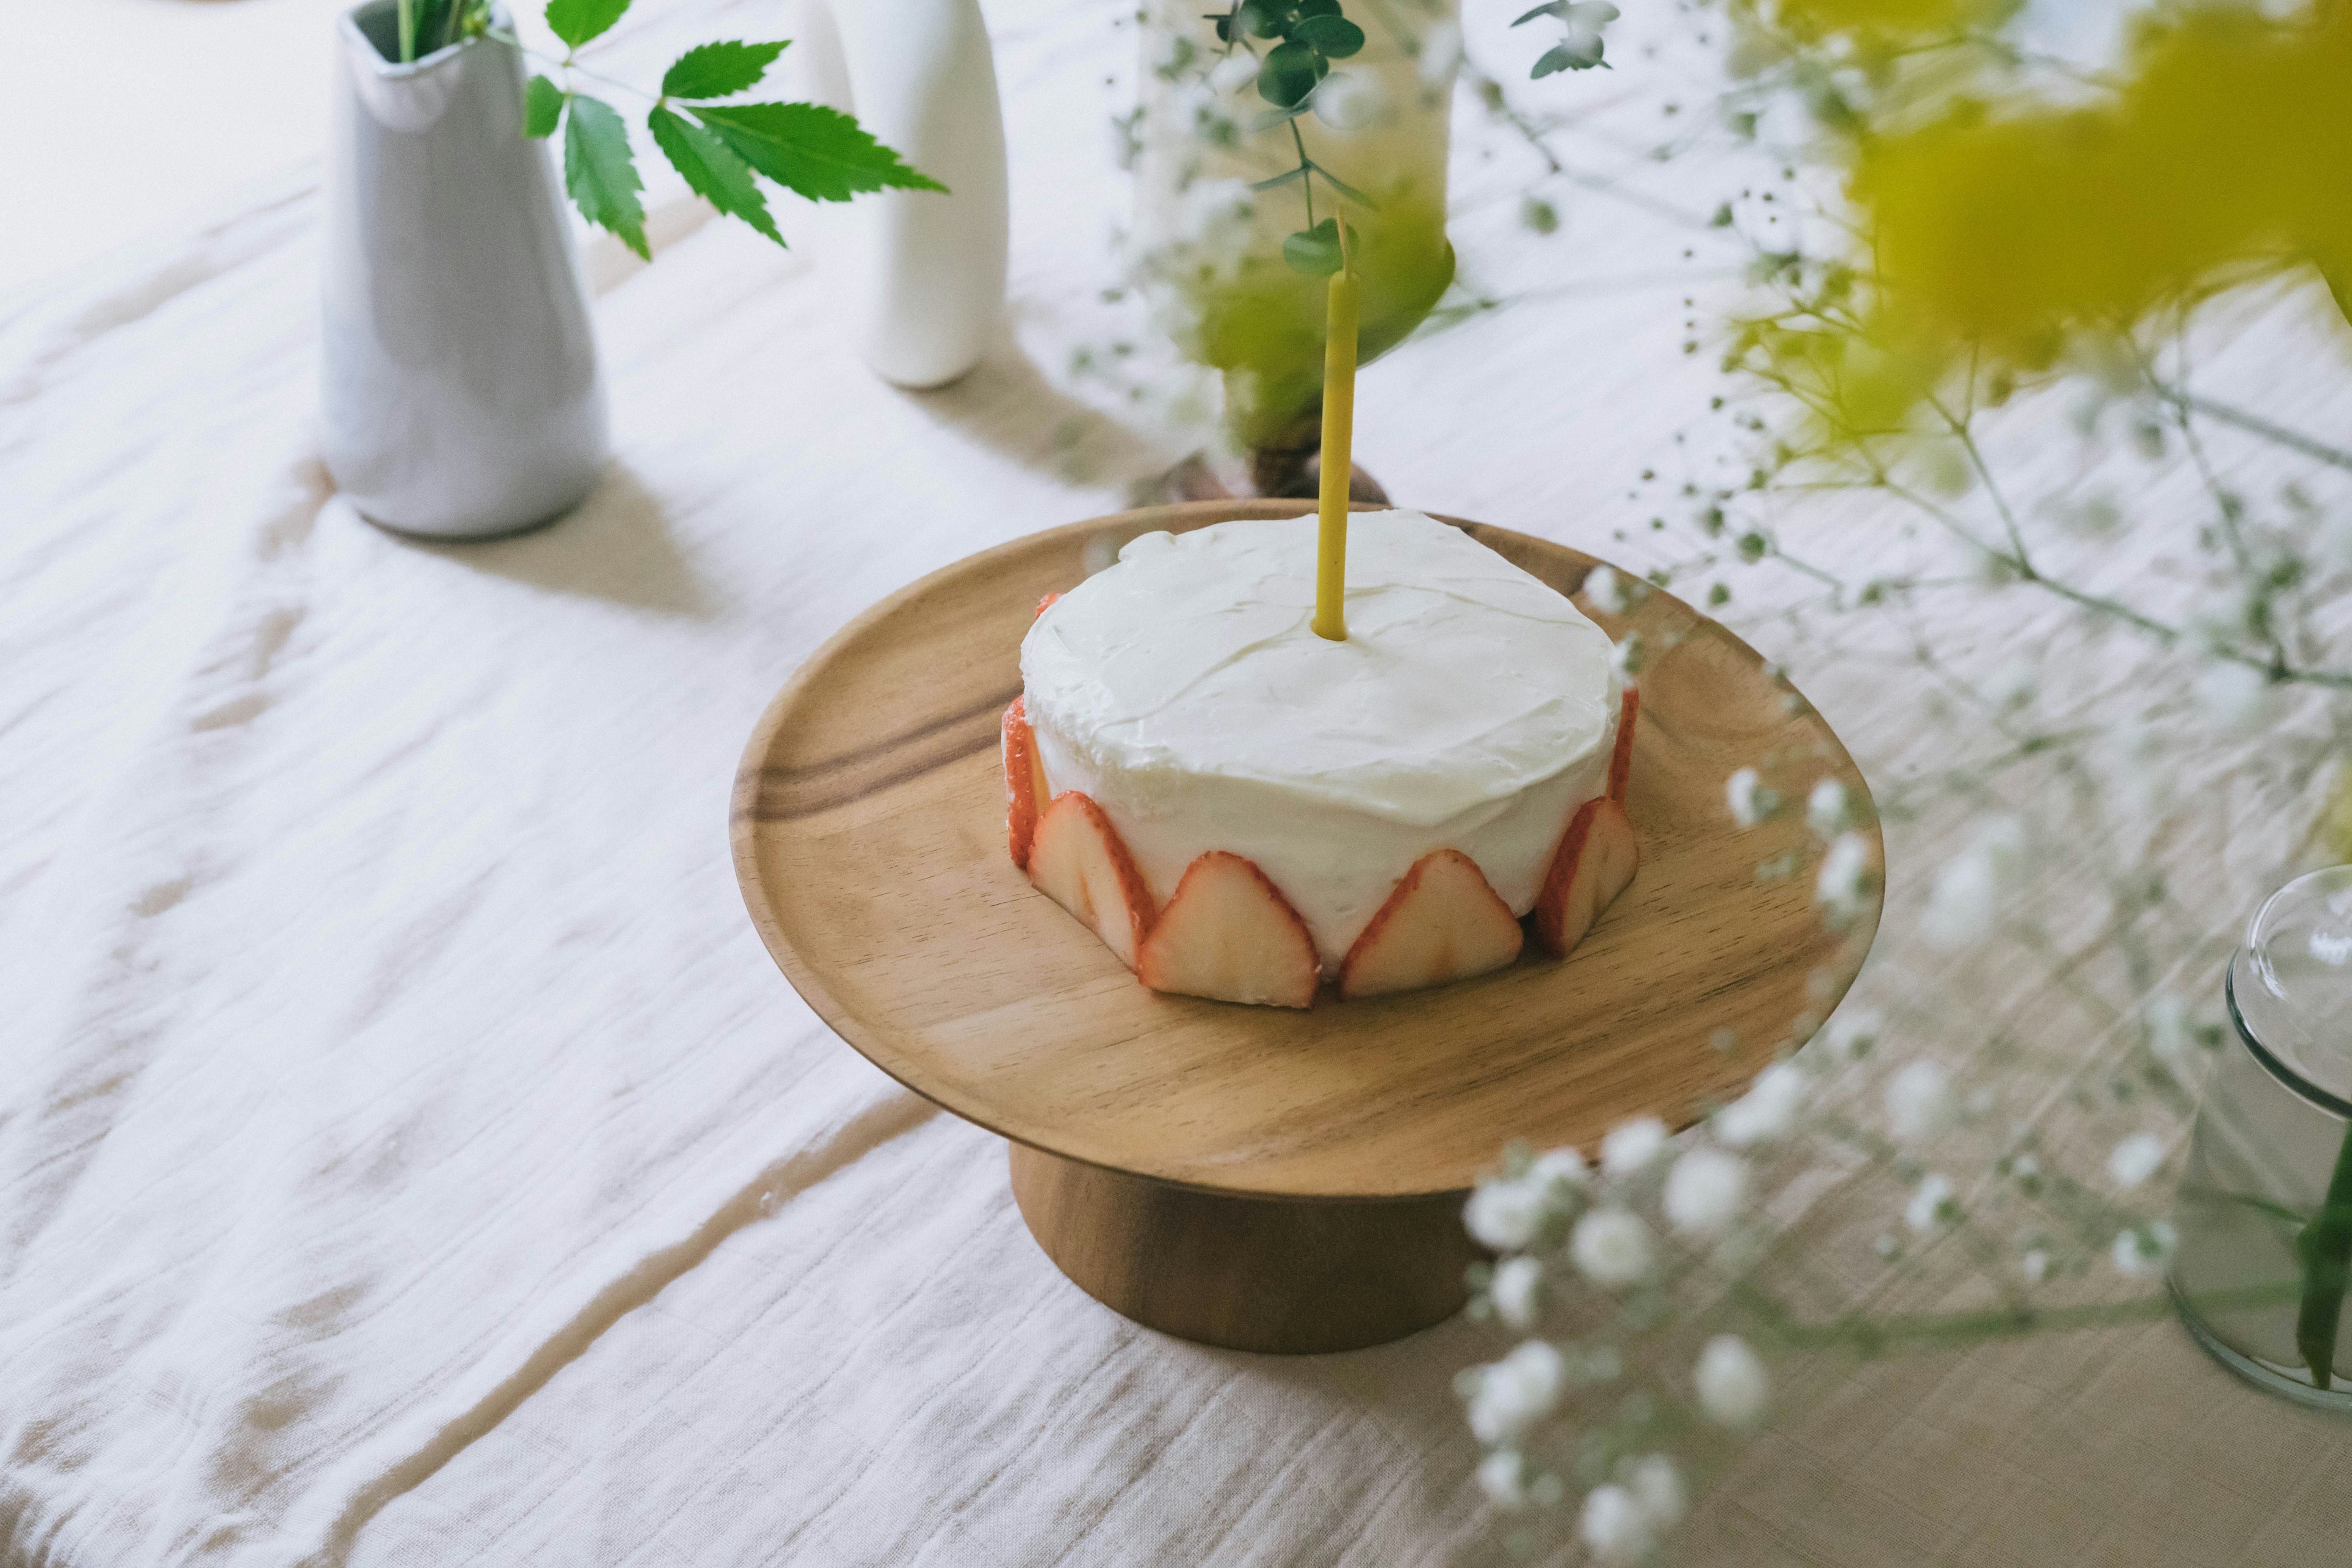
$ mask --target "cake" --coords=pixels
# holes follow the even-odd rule
[[[1043,605],[1021,647],[1024,690],[1003,719],[1011,858],[1153,989],[1232,1001],[1307,1006],[1327,979],[1350,998],[1462,979],[1517,960],[1529,925],[1542,948],[1564,955],[1634,873],[1636,846],[1622,806],[1635,706],[1606,634],[1562,595],[1456,529],[1415,512],[1356,513],[1349,529],[1344,642],[1314,634],[1317,519],[1243,521],[1135,538],[1110,566]]]

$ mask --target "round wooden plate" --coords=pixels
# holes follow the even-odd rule
[[[811,658],[771,705],[749,742],[732,803],[734,856],[751,916],[783,973],[824,1020],[885,1071],[949,1110],[1014,1141],[1014,1185],[1033,1228],[1066,1273],[1129,1314],[1193,1337],[1265,1349],[1322,1349],[1383,1339],[1444,1315],[1461,1300],[1458,1196],[1511,1139],[1587,1147],[1618,1121],[1646,1113],[1680,1127],[1738,1090],[1790,1036],[1800,1015],[1824,1016],[1836,998],[1807,988],[1847,941],[1824,931],[1806,877],[1759,878],[1759,865],[1804,843],[1793,813],[1741,831],[1724,805],[1727,775],[1769,755],[1798,789],[1834,775],[1872,824],[1866,784],[1832,731],[1735,636],[1662,591],[1621,616],[1578,603],[1616,637],[1637,632],[1646,650],[1628,804],[1643,858],[1635,880],[1566,961],[1528,954],[1496,974],[1419,993],[1289,1011],[1162,995],[1146,989],[1084,928],[1031,886],[1006,855],[998,721],[1021,687],[1017,651],[1042,595],[1069,589],[1140,532],[1309,511],[1307,501],[1212,501],[1136,510],[1050,531],[978,554],[914,584],[861,616]],[[1329,1300],[1265,1309],[1249,1303],[1320,1249],[1328,1268],[1299,1294],[1375,1294],[1383,1255],[1400,1247],[1441,1255],[1353,1319]],[[1472,536],[1571,595],[1598,562],[1576,551],[1506,530],[1463,522]],[[1222,1268],[1237,1277],[1195,1289],[1186,1280]]]

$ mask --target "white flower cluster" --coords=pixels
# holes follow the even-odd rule
[[[2008,902],[2022,877],[2026,849],[2024,826],[2017,817],[2003,814],[1981,822],[1959,853],[1938,869],[1920,928],[1930,942],[1948,951],[1979,944],[1993,933]]]

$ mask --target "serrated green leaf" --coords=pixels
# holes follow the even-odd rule
[[[877,142],[847,114],[812,103],[762,103],[695,107],[693,113],[751,169],[811,200],[845,201],[857,194],[887,188],[945,191],[946,187],[905,164],[895,151]]]
[[[615,234],[641,258],[651,258],[643,230],[643,210],[636,193],[642,189],[622,119],[610,106],[594,98],[573,95],[565,121],[565,176],[567,191],[587,221]]]
[[[549,26],[562,42],[573,49],[609,30],[627,10],[632,0],[549,0],[544,16]]]
[[[722,214],[737,216],[780,246],[785,245],[749,166],[713,134],[667,108],[656,107],[649,115],[649,128],[657,146],[691,188]]]
[[[524,96],[524,132],[530,139],[545,139],[556,130],[561,118],[566,95],[553,81],[542,75],[534,75],[527,85]]]
[[[787,42],[751,44],[740,41],[721,41],[698,46],[686,52],[671,66],[662,80],[661,92],[666,97],[686,100],[716,99],[743,91],[757,84],[778,56],[788,47]]]
[[[1354,23],[1338,16],[1320,16],[1305,19],[1291,34],[1292,39],[1307,46],[1328,58],[1339,59],[1350,58],[1361,50],[1366,41],[1366,34]]]

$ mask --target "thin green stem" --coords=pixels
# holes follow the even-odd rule
[[[2033,1331],[2090,1328],[2159,1321],[2175,1310],[2170,1294],[2161,1293],[2123,1301],[2051,1308],[2022,1306],[1935,1313],[1902,1314],[1873,1320],[1855,1313],[1813,1322],[1801,1321],[1752,1284],[1740,1283],[1734,1293],[1771,1338],[1792,1351],[1850,1350],[1867,1356],[1900,1345],[1962,1345]],[[2283,1280],[2200,1294],[2193,1301],[2200,1310],[2209,1312],[2280,1304],[2295,1299],[2300,1284]]]
[[[1311,230],[1317,226],[1312,195],[1312,178],[1315,166],[1308,157],[1304,145],[1303,135],[1294,116],[1286,123],[1294,141],[1294,144],[1299,159],[1300,183],[1306,208],[1306,226]]]

